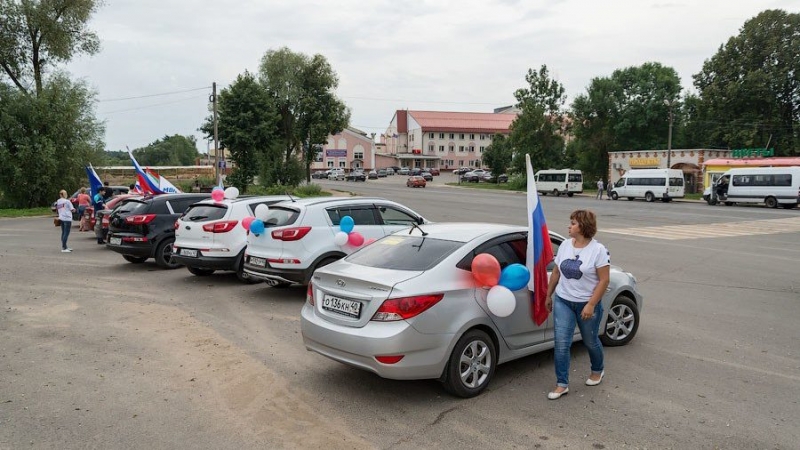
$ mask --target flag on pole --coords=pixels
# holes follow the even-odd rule
[[[98,174],[97,174],[91,163],[85,167],[87,174],[90,186],[90,197],[93,204],[94,204],[94,197],[99,191],[99,190],[103,185]]]
[[[146,167],[145,172],[150,178],[158,187],[163,193],[183,193],[181,191],[165,178],[152,169]]]
[[[542,206],[539,199],[533,171],[530,160],[530,156],[526,154],[527,186],[528,241],[526,263],[531,274],[528,286],[530,293],[532,305],[532,318],[536,324],[540,325],[546,321],[549,313],[545,306],[548,282],[547,266],[553,259],[553,252]]]
[[[158,183],[152,180],[139,165],[132,153],[130,149],[126,147],[130,158],[135,169],[136,177],[137,181],[141,188],[142,192],[146,195],[157,195],[165,193],[160,190]]]

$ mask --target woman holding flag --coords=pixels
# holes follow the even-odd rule
[[[609,253],[603,245],[594,239],[597,229],[596,215],[588,210],[576,210],[570,215],[569,236],[559,247],[555,260],[556,264],[553,270],[549,281],[545,303],[546,308],[553,312],[555,333],[555,369],[557,380],[557,388],[548,394],[548,399],[555,400],[569,392],[569,381],[570,351],[576,323],[580,331],[584,345],[587,347],[591,364],[591,374],[585,383],[588,387],[600,384],[604,376],[604,359],[603,348],[598,335],[602,312],[601,298],[609,284],[610,268]]]

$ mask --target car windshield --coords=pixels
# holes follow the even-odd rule
[[[406,236],[394,234],[383,238],[348,256],[345,261],[364,266],[385,269],[416,271],[424,271],[432,268],[465,243],[460,242],[417,236]]]
[[[299,215],[299,211],[293,209],[274,206],[270,206],[269,211],[265,219],[263,220],[265,227],[269,228],[272,227],[284,226],[293,224],[297,219]]]
[[[180,219],[189,222],[212,221],[222,219],[225,215],[228,209],[226,205],[222,204],[197,204],[190,206]]]
[[[116,214],[141,214],[146,213],[149,208],[149,203],[137,200],[132,200],[124,203],[114,210]]]

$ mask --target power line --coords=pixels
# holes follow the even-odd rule
[[[486,105],[493,106],[502,105],[503,103],[468,102],[442,101],[418,100],[403,100],[399,99],[377,98],[365,97],[345,96],[342,98],[349,99],[365,100],[374,101],[381,101],[401,103],[421,103],[444,104],[452,104],[475,105]]]
[[[194,96],[174,101],[161,103],[157,104],[147,105],[139,107],[125,109],[106,112],[99,112],[99,114],[106,115],[117,113],[124,112],[139,110],[168,105],[179,103],[189,100],[200,98],[205,98],[205,94],[201,96]]]
[[[173,91],[164,93],[152,94],[138,96],[117,98],[107,99],[98,100],[98,102],[109,102],[129,100],[146,98],[162,96],[172,95],[176,94],[210,89],[210,85],[205,87],[195,88],[177,91]]]

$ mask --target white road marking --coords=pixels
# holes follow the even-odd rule
[[[683,225],[605,229],[601,232],[667,240],[676,240],[746,236],[800,232],[800,217],[792,218],[739,222],[731,222]]]

